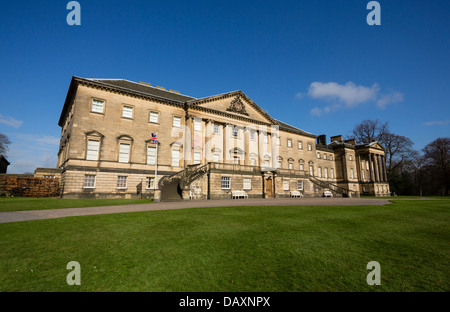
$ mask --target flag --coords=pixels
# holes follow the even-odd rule
[[[153,133],[151,134],[152,136],[152,140],[154,144],[157,144],[158,142],[157,137],[157,133]]]

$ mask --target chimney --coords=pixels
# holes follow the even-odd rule
[[[353,139],[349,139],[344,141],[344,142],[349,144],[352,145],[356,145],[356,140],[354,137]]]
[[[167,90],[163,87],[159,86],[155,86],[155,88],[162,90]]]
[[[320,135],[319,137],[318,135],[317,141],[317,145],[326,145],[326,135]]]
[[[341,135],[336,135],[338,136],[333,136],[330,138],[332,143],[333,141],[334,143],[334,141],[342,143],[343,141],[343,136]]]
[[[152,85],[149,83],[141,81],[139,81],[139,85],[140,84],[146,85],[151,87]]]

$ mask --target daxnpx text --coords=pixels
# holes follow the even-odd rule
[[[187,296],[185,298],[181,298],[179,304],[180,307],[205,307],[209,309],[214,305],[224,306],[225,307],[255,307],[270,306],[269,299],[270,301],[270,297],[232,297],[224,296],[222,300],[214,299],[194,298]]]

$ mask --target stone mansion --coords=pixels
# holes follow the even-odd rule
[[[325,195],[356,197],[362,195],[389,196],[389,185],[387,179],[384,148],[377,142],[359,144],[354,140],[344,140],[341,135],[331,136],[329,144],[325,135],[317,136],[273,118],[241,91],[237,91],[201,98],[195,98],[143,82],[139,83],[121,79],[89,79],[73,76],[59,121],[61,136],[57,167],[61,170],[61,190],[63,198],[154,198],[158,200],[220,199],[231,198],[236,190],[249,197],[258,198],[301,196],[321,196]]]

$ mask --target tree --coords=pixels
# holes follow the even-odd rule
[[[430,182],[433,188],[433,193],[437,195],[448,195],[450,188],[450,140],[449,136],[444,138],[439,138],[430,143],[423,148],[424,157],[427,174],[431,177]]]
[[[415,158],[416,156],[412,147],[414,144],[410,139],[404,136],[398,135],[391,133],[387,130],[384,134],[381,140],[379,140],[381,144],[385,147],[386,151],[386,155],[387,169],[388,174],[394,170],[399,166],[405,161]]]
[[[12,143],[11,142],[5,134],[0,133],[0,154],[5,155],[8,149],[9,149],[8,145]]]
[[[377,119],[378,120],[364,120],[359,124],[355,126],[350,137],[354,138],[360,143],[370,143],[374,141],[378,141],[381,142],[389,131],[389,127],[388,122],[384,122],[384,123]]]

